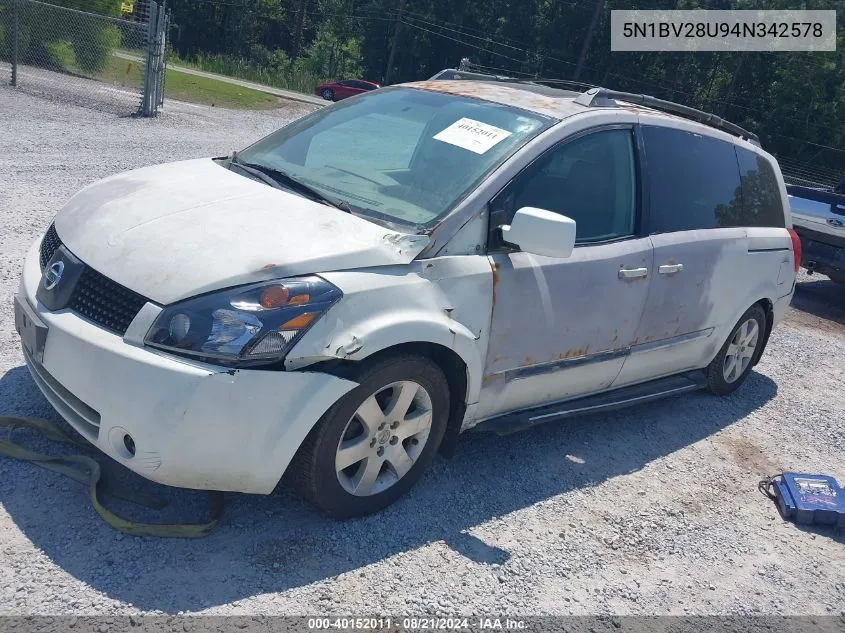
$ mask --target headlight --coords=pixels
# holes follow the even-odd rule
[[[219,362],[229,365],[246,365],[280,360],[309,327],[343,295],[338,288],[316,276],[310,276],[262,283],[219,291],[182,302],[165,308],[155,321],[145,339],[147,345],[182,355]]]

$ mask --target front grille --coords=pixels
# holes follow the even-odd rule
[[[147,301],[146,298],[113,281],[86,265],[85,265],[74,288],[67,306],[71,310],[87,318],[102,327],[123,336],[134,318]],[[54,225],[51,225],[43,238],[40,249],[40,260],[42,271],[52,258],[55,252],[62,244]]]
[[[54,224],[51,224],[44,236],[41,243],[40,250],[40,265],[42,270],[43,270],[61,244],[61,243]]]
[[[80,276],[70,300],[68,308],[86,317],[97,324],[122,336],[126,331],[134,318],[147,301],[144,297],[109,279],[86,265]]]

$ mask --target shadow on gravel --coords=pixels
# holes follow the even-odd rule
[[[110,598],[131,603],[138,609],[171,612],[197,610],[271,592],[277,592],[321,581],[397,556],[397,578],[401,580],[401,565],[417,564],[405,556],[428,542],[441,541],[466,558],[480,564],[505,562],[510,554],[470,534],[475,526],[557,496],[640,470],[650,462],[684,448],[736,422],[773,398],[778,390],[773,380],[754,372],[740,391],[724,399],[697,393],[631,409],[544,426],[506,437],[465,436],[453,460],[440,459],[409,495],[377,516],[346,522],[328,520],[289,492],[270,497],[228,494],[222,522],[208,538],[198,541],[146,539],[121,535],[104,524],[91,509],[81,486],[29,464],[0,460],[0,504],[34,546],[66,572]],[[49,408],[23,367],[11,370],[0,379],[1,413],[48,415]],[[177,516],[198,520],[205,515],[206,494],[161,487],[136,477],[111,462],[108,475],[127,479],[131,485],[168,496],[172,502],[165,518]],[[129,508],[141,520],[160,520],[160,514]],[[688,484],[688,473],[678,473],[679,486]],[[248,433],[248,421],[232,420]],[[560,512],[561,527],[570,520],[565,512]]]
[[[845,325],[845,285],[833,282],[824,277],[805,277],[796,286],[796,290],[791,303],[792,307],[804,312],[826,320],[832,321],[841,325]]]
[[[845,545],[845,527],[838,527],[818,525],[795,525],[799,530],[822,537],[830,539],[841,545]]]

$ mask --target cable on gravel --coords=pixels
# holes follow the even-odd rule
[[[119,516],[104,506],[100,500],[101,494],[121,499],[145,507],[160,509],[166,506],[167,502],[148,494],[112,485],[108,487],[101,478],[102,472],[100,464],[92,458],[84,455],[49,455],[31,450],[12,441],[13,430],[23,428],[37,431],[47,439],[64,444],[81,445],[78,441],[65,433],[60,427],[49,421],[32,417],[0,416],[0,428],[8,429],[8,438],[0,439],[0,455],[20,460],[29,461],[44,468],[64,475],[89,487],[91,504],[105,522],[117,530],[130,535],[166,538],[200,538],[206,536],[216,525],[222,513],[223,493],[215,491],[210,493],[210,521],[203,523],[173,524],[140,523]]]

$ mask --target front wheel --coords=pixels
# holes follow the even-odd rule
[[[341,519],[374,513],[390,505],[413,486],[434,459],[446,428],[449,408],[448,384],[442,371],[430,359],[414,356],[396,356],[381,361],[361,371],[357,378],[359,385],[326,412],[300,448],[291,466],[294,483],[305,498],[331,515]]]
[[[333,101],[334,99],[334,94],[333,90],[329,89],[323,89],[321,93],[321,95],[324,100]]]
[[[754,305],[742,316],[718,354],[706,369],[707,387],[710,392],[719,395],[726,395],[733,392],[741,386],[747,378],[752,368],[753,359],[757,357],[763,344],[766,325],[766,315],[762,307]]]

